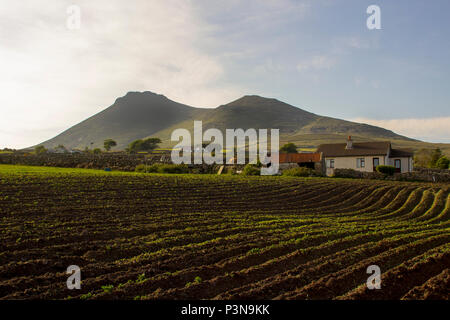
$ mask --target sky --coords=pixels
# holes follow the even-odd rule
[[[115,100],[130,91],[150,91],[164,95],[173,100],[196,107],[212,108],[230,102],[249,93],[277,99],[317,114],[382,126],[403,135],[431,142],[450,142],[450,1],[446,0],[303,0],[132,0],[24,0],[18,1],[0,0],[0,147],[23,148],[42,142],[113,104]],[[366,12],[369,5],[379,5],[381,29],[368,29],[366,22],[370,15]]]

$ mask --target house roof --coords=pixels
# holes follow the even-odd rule
[[[381,141],[379,142],[352,142],[352,149],[346,149],[346,143],[330,144],[323,144],[318,146],[317,152],[322,152],[325,157],[334,157],[357,156],[384,155],[387,155],[390,145],[390,141]]]
[[[397,149],[391,149],[390,157],[413,157],[413,152],[407,150]]]
[[[292,163],[311,162],[320,162],[321,158],[321,154],[318,152],[314,152],[316,153],[279,153],[279,163]]]

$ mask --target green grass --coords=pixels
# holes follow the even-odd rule
[[[255,176],[233,175],[202,174],[185,173],[183,174],[149,173],[143,173],[116,171],[109,172],[102,170],[91,169],[71,168],[50,167],[42,166],[34,166],[14,165],[0,164],[0,175],[7,176],[75,176],[79,175],[88,176],[124,176],[143,177],[156,176],[167,179],[178,178],[201,181],[208,181],[212,183],[219,181],[248,181],[248,183],[255,184],[270,180],[285,181],[293,180],[307,182],[313,182],[323,180],[346,181],[350,181],[356,184],[359,183],[357,179],[345,178],[313,177],[272,176]],[[371,184],[378,184],[379,180],[365,180],[364,183]],[[382,181],[385,183],[397,185],[398,181]],[[415,183],[407,181],[403,183]],[[435,186],[441,184],[434,184]]]
[[[80,175],[89,176],[131,176],[136,177],[157,176],[164,178],[182,178],[192,180],[205,181],[205,180],[213,182],[218,181],[248,181],[253,184],[270,179],[278,180],[301,179],[305,180],[318,179],[331,179],[326,177],[302,177],[276,176],[255,176],[233,175],[201,174],[194,174],[190,173],[178,174],[154,173],[143,173],[116,171],[109,172],[102,170],[91,169],[71,168],[50,167],[42,166],[35,166],[13,165],[0,164],[0,175],[7,176],[76,176]],[[353,179],[339,178],[341,180],[351,180]]]
[[[13,165],[0,164],[0,174],[53,174],[57,175],[62,174],[72,174],[76,175],[80,174],[95,175],[104,175],[108,176],[113,175],[136,176],[144,176],[149,175],[165,177],[184,176],[188,176],[195,179],[211,179],[215,180],[232,179],[251,179],[284,178],[286,177],[276,176],[251,177],[235,175],[227,175],[219,176],[216,174],[193,174],[189,173],[185,174],[172,174],[150,173],[139,173],[133,172],[113,171],[109,172],[102,170],[92,169],[70,168],[51,167],[43,166],[35,166]]]
[[[46,167],[42,166],[34,166],[12,165],[8,165],[0,164],[0,173],[9,174],[47,174],[45,173],[54,174],[97,174],[108,175],[115,174],[113,175],[120,174],[133,174],[133,173],[114,171],[116,172],[107,172],[103,170],[73,168]]]
[[[41,174],[58,175],[62,174],[77,175],[104,175],[108,176],[112,175],[133,176],[157,175],[160,176],[181,176],[187,174],[170,174],[148,173],[143,174],[143,173],[130,172],[118,171],[107,171],[95,169],[69,168],[54,167],[42,166],[36,166],[14,165],[0,164],[0,174]]]

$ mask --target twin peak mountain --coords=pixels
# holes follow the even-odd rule
[[[193,131],[194,120],[201,120],[203,124],[203,129],[214,128],[221,130],[239,128],[246,129],[250,128],[259,129],[280,129],[280,143],[291,142],[303,147],[314,147],[321,143],[343,142],[349,134],[357,140],[371,141],[384,140],[415,141],[379,127],[332,118],[315,114],[274,99],[251,95],[246,96],[224,105],[211,109],[193,107],[173,101],[162,95],[147,92],[130,92],[116,100],[113,105],[77,124],[51,139],[40,144],[48,148],[53,148],[61,144],[70,149],[83,149],[87,147],[97,147],[102,148],[105,139],[113,139],[118,143],[114,150],[123,150],[131,142],[135,140],[150,137],[159,137],[163,142],[160,147],[171,147],[177,143],[169,141],[172,131],[178,128],[184,128]]]

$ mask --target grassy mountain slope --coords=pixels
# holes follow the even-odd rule
[[[149,92],[137,93],[139,92],[129,92],[124,97],[118,98],[112,106],[72,127],[55,137],[42,143],[45,147],[55,147],[61,143],[68,148],[81,148],[90,147],[90,143],[93,142],[93,147],[103,147],[103,141],[108,138],[114,139],[118,144],[117,149],[123,149],[132,141],[152,134],[174,124],[191,117],[197,109],[189,106],[177,103],[168,99],[164,96]]]
[[[72,127],[55,137],[41,144],[48,148],[54,147],[61,144],[69,148],[83,148],[93,143],[93,147],[102,147],[104,139],[111,138],[117,141],[118,145],[115,150],[122,150],[132,141],[140,138],[151,137],[160,137],[163,141],[161,147],[168,148],[178,143],[170,141],[171,132],[178,128],[185,128],[193,132],[193,120],[201,120],[203,124],[203,130],[210,128],[218,128],[225,134],[225,129],[242,128],[268,129],[275,128],[280,129],[280,144],[292,142],[305,149],[312,148],[322,143],[344,142],[349,134],[357,141],[391,140],[394,146],[415,149],[440,147],[445,153],[450,153],[450,144],[432,144],[408,138],[379,127],[317,115],[274,99],[265,98],[258,96],[246,96],[225,105],[212,109],[195,108],[169,100],[164,96],[149,92],[131,92],[122,97],[117,99],[113,105],[99,113]]]

